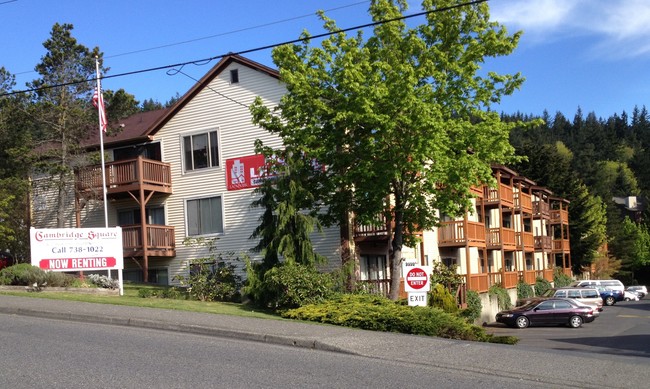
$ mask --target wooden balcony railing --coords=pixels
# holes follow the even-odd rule
[[[389,232],[389,226],[386,217],[382,214],[378,215],[379,223],[371,225],[360,224],[355,222],[354,227],[354,238],[363,237],[374,237],[378,236],[387,237]]]
[[[524,251],[533,251],[534,247],[535,239],[532,232],[516,232],[516,242],[517,248],[521,248],[523,244]]]
[[[485,187],[485,193],[483,202],[487,205],[491,204],[496,205],[500,203],[504,206],[512,208],[514,205],[514,199],[513,188],[509,186],[499,182],[499,187],[495,188]]]
[[[548,236],[535,236],[534,239],[534,246],[535,250],[544,251],[549,251],[552,249],[553,245],[552,241],[552,237]]]
[[[505,246],[515,248],[516,244],[515,231],[509,228],[488,228],[486,236],[486,246],[493,248],[499,248]]]
[[[536,271],[532,270],[528,271],[521,271],[519,277],[524,280],[524,282],[530,285],[531,285],[535,284],[537,275]]]
[[[482,273],[480,274],[470,274],[468,278],[468,290],[473,290],[480,293],[483,292],[487,292],[489,288],[489,278],[487,273]]]
[[[515,208],[523,213],[532,214],[533,208],[531,195],[523,192],[516,192],[512,194]]]
[[[563,224],[567,224],[569,219],[568,216],[568,211],[566,210],[551,210],[550,213],[550,219],[552,223],[556,223],[557,224],[561,223]]]
[[[485,227],[483,223],[462,220],[458,221],[450,221],[442,222],[438,229],[438,245],[447,247],[454,246],[463,246],[466,244],[473,246],[485,247],[486,237]]]
[[[553,242],[553,248],[552,250],[556,252],[569,252],[570,250],[570,243],[568,239],[554,239]]]
[[[172,226],[156,225],[147,225],[147,249],[154,254],[165,256],[175,256],[175,228]],[[142,229],[142,225],[129,225],[127,226],[122,226],[123,251],[132,255],[143,251]]]
[[[533,205],[533,213],[534,217],[546,219],[550,219],[550,207],[548,203],[543,201],[534,201],[532,205]]]
[[[134,159],[109,162],[105,164],[107,193],[116,193],[136,189],[143,186],[149,189],[167,193],[171,193],[171,169],[170,164],[154,160],[146,159],[142,157]],[[101,192],[102,186],[102,169],[100,164],[79,169],[76,173],[77,190],[84,192],[91,191]]]

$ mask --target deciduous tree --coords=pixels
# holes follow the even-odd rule
[[[368,11],[376,24],[370,37],[365,40],[362,31],[351,37],[340,30],[334,21],[321,14],[325,28],[334,34],[315,48],[308,39],[302,44],[280,46],[273,51],[273,59],[288,90],[278,107],[270,110],[259,99],[252,108],[255,123],[282,137],[286,145],[326,166],[322,173],[314,176],[318,181],[317,204],[327,204],[327,221],[342,220],[350,210],[361,221],[377,221],[382,212],[395,226],[391,240],[391,298],[398,298],[402,245],[411,245],[417,240],[416,231],[433,228],[438,222],[440,214],[458,215],[470,207],[470,186],[491,182],[491,163],[509,163],[515,154],[508,140],[509,131],[517,124],[501,122],[499,115],[489,110],[490,106],[519,88],[523,80],[520,74],[505,75],[480,69],[486,59],[510,54],[518,43],[519,33],[510,36],[504,27],[490,20],[487,2],[462,5],[450,0],[424,0],[421,7],[427,12],[425,24],[412,28],[401,19],[407,7],[406,0],[372,0]]]

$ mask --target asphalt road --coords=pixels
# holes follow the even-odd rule
[[[514,329],[499,323],[491,323],[485,328],[488,332],[497,335],[514,335],[521,339],[517,347],[550,350],[586,352],[594,352],[606,355],[635,356],[650,357],[650,298],[639,301],[619,302],[612,306],[605,306],[599,317],[594,322],[585,324],[580,328],[574,329],[566,327],[531,327],[523,329]]]
[[[384,360],[338,353],[183,333],[46,319],[22,316],[0,314],[0,327],[3,331],[0,359],[0,388],[81,388],[104,387],[127,388],[368,388],[397,388],[422,386],[440,388],[520,388],[522,384],[529,388],[548,388],[550,384],[505,377]]]

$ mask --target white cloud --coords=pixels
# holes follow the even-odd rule
[[[650,1],[644,0],[493,0],[489,2],[492,18],[504,24],[511,30],[523,30],[525,40],[531,43],[549,42],[576,36],[590,37],[592,43],[583,48],[595,56],[606,54],[619,57],[632,57],[650,54]]]

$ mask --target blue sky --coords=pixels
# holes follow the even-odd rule
[[[41,43],[47,40],[54,22],[74,24],[73,36],[86,47],[99,46],[105,55],[105,66],[111,67],[108,75],[117,74],[214,57],[296,39],[305,28],[314,35],[324,32],[315,11],[321,8],[344,29],[370,22],[367,12],[369,1],[351,0],[249,0],[245,1],[203,0],[124,0],[98,1],[0,0],[0,64],[16,76],[18,90],[38,75],[32,70],[46,52]],[[502,72],[521,72],[526,78],[523,88],[504,100],[495,110],[539,115],[546,109],[553,115],[557,110],[572,119],[579,106],[584,114],[594,111],[600,118],[631,111],[636,106],[650,106],[650,0],[489,0],[492,18],[505,24],[509,31],[525,31],[519,46],[512,56],[489,61],[484,69]],[[195,82],[182,74],[171,76],[161,70],[105,80],[104,87],[115,90],[123,88],[141,101],[150,97],[163,103],[178,93],[183,95]],[[215,62],[185,66],[182,71],[198,80]],[[246,54],[251,59],[273,67],[270,49]],[[411,1],[407,14],[420,11],[419,1]],[[410,23],[420,24],[424,19],[415,17]]]

